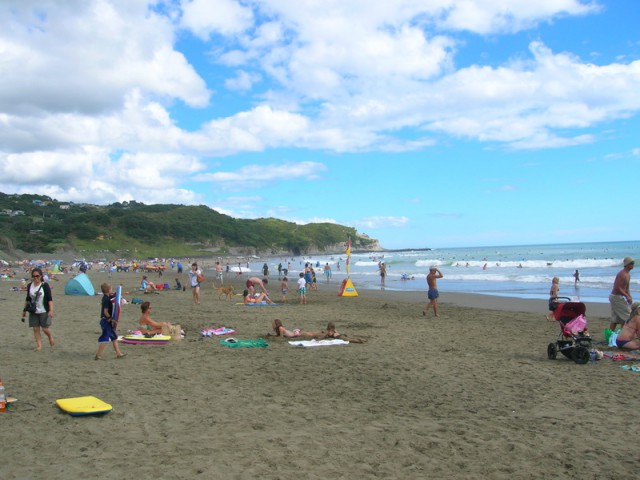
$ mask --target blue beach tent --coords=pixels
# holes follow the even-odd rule
[[[86,296],[91,296],[95,295],[95,291],[90,279],[85,273],[81,273],[76,276],[68,281],[65,287],[65,295]]]

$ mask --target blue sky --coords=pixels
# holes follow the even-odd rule
[[[347,225],[378,239],[385,248],[482,246],[640,239],[640,226],[634,221],[636,184],[640,170],[640,1],[633,0],[396,0],[388,3],[359,0],[182,0],[4,0],[0,7],[0,190],[6,193],[41,193],[60,200],[101,204],[130,200],[152,203],[203,204],[237,218],[273,217],[300,223],[328,221]]]

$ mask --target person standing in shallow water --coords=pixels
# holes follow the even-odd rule
[[[27,285],[27,290],[24,309],[22,315],[23,322],[27,311],[27,307],[32,303],[35,303],[35,311],[29,311],[29,326],[33,328],[34,336],[36,343],[36,351],[42,350],[42,343],[41,332],[44,332],[48,339],[50,346],[54,347],[54,339],[51,331],[51,327],[54,314],[54,307],[50,285],[43,281],[43,274],[41,268],[34,268],[31,273],[32,282]]]
[[[437,279],[443,278],[442,273],[434,266],[432,266],[429,273],[426,278],[428,286],[428,291],[427,293],[428,301],[423,310],[423,316],[426,316],[426,312],[430,309],[433,309],[435,317],[438,317],[438,303],[439,293],[437,287]]]

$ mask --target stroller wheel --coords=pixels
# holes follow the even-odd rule
[[[590,352],[586,347],[582,346],[578,346],[573,349],[572,355],[572,359],[578,364],[585,364],[589,362],[590,358]]]
[[[547,351],[548,359],[553,360],[557,359],[556,358],[557,352],[557,348],[555,343],[550,343],[548,346]]]

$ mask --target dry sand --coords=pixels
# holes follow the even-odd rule
[[[319,292],[310,292],[308,306],[248,307],[217,299],[208,280],[201,305],[193,305],[190,292],[167,291],[146,297],[136,292],[140,274],[114,274],[111,280],[133,295],[152,301],[154,319],[182,324],[187,339],[164,346],[121,345],[128,356],[117,361],[110,346],[101,361],[93,361],[99,333],[98,314],[100,297],[73,297],[62,294],[68,277],[54,283],[56,347],[36,353],[31,330],[19,320],[24,294],[8,292],[12,282],[2,282],[2,334],[0,338],[0,374],[10,395],[19,398],[1,417],[0,479],[134,478],[277,479],[390,478],[507,478],[636,479],[639,465],[635,443],[640,407],[637,394],[640,374],[622,370],[618,361],[606,360],[579,366],[561,356],[555,361],[547,360],[546,347],[559,334],[557,325],[545,321],[546,302],[443,293],[440,318],[422,317],[424,293],[360,291],[358,298],[337,298],[337,284],[321,284]],[[286,327],[320,330],[332,319],[341,332],[369,340],[364,344],[318,348],[296,348],[278,338],[269,338],[268,349],[232,349],[219,345],[219,338],[199,338],[200,328],[225,326],[237,329],[236,338],[249,339],[266,335],[274,318],[280,318]],[[113,405],[113,412],[100,417],[70,417],[53,405],[56,398],[94,395]],[[607,305],[587,305],[587,314],[596,342],[608,324]],[[119,330],[121,334],[137,325],[139,306],[124,305]],[[108,275],[92,271],[90,275],[97,291]],[[239,290],[242,279],[232,278]]]

